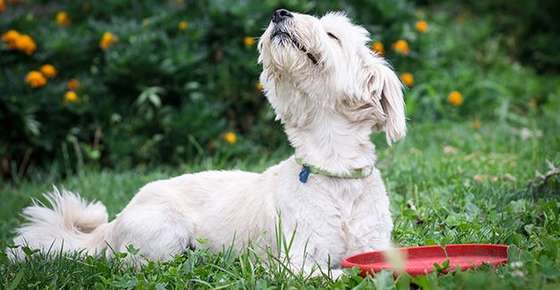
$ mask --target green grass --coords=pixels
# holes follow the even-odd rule
[[[187,252],[169,263],[151,263],[138,271],[126,268],[119,257],[111,261],[90,257],[60,256],[49,261],[34,253],[22,264],[11,263],[0,253],[0,280],[4,288],[16,289],[29,288],[210,288],[351,288],[410,289],[411,282],[425,289],[560,289],[560,182],[556,175],[543,182],[536,178],[536,170],[544,174],[548,169],[547,160],[556,165],[560,165],[560,139],[557,120],[545,122],[537,122],[529,126],[530,131],[537,128],[543,132],[542,137],[523,140],[515,129],[503,123],[483,123],[481,130],[473,129],[466,123],[457,124],[449,122],[414,125],[405,140],[390,148],[383,144],[382,136],[375,137],[380,157],[379,164],[390,192],[395,223],[394,240],[401,245],[417,245],[441,243],[505,243],[510,245],[510,264],[497,269],[488,268],[445,275],[437,274],[413,278],[406,276],[395,278],[387,272],[363,279],[351,271],[337,282],[324,278],[309,278],[297,273],[293,275],[280,266],[267,268],[263,261],[249,251],[238,256],[228,252],[216,254],[199,250]],[[113,217],[123,207],[139,187],[149,181],[186,172],[217,168],[236,168],[260,170],[277,162],[279,157],[262,157],[259,162],[225,162],[208,159],[198,165],[186,165],[181,168],[159,168],[119,172],[87,170],[78,175],[62,181],[42,180],[2,186],[0,209],[0,246],[5,247],[9,242],[11,232],[20,220],[18,213],[32,198],[49,189],[52,182],[81,193],[84,198],[102,200]]]

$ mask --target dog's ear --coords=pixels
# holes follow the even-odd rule
[[[403,86],[399,79],[388,63],[381,57],[368,50],[363,54],[364,65],[360,80],[361,84],[360,92],[362,101],[365,101],[370,110],[377,122],[376,127],[385,130],[387,141],[389,144],[400,139],[406,135],[406,128],[405,111],[403,95]]]

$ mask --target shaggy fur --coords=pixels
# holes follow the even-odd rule
[[[17,229],[16,244],[51,252],[82,250],[95,255],[108,247],[116,251],[124,251],[130,243],[139,250],[138,259],[166,260],[188,248],[203,247],[218,251],[230,245],[239,251],[250,242],[259,248],[277,249],[277,224],[281,221],[280,233],[289,238],[295,231],[295,239],[288,255],[294,269],[310,270],[313,265],[325,267],[330,260],[336,265],[345,256],[364,251],[389,247],[392,228],[388,197],[378,169],[365,178],[346,179],[312,174],[304,184],[297,177],[303,167],[295,162],[295,157],[335,174],[346,174],[352,170],[374,166],[376,159],[370,137],[373,129],[384,129],[389,143],[404,136],[406,131],[401,83],[386,62],[367,48],[368,33],[364,28],[352,24],[344,14],[330,13],[321,18],[285,11],[282,20],[271,22],[259,41],[260,62],[264,68],[260,77],[267,97],[282,124],[295,151],[295,155],[261,173],[234,171],[211,171],[185,175],[149,183],[142,188],[116,218],[109,222],[105,208],[101,203],[87,203],[74,193],[56,190],[46,194],[50,208],[36,203],[23,211],[28,223]],[[16,259],[23,256],[19,249],[9,253]]]

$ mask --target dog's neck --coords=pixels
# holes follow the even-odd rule
[[[304,162],[320,168],[334,174],[344,175],[354,170],[374,166],[376,157],[374,151],[374,146],[370,139],[371,129],[363,124],[350,123],[345,119],[332,114],[322,113],[315,117],[313,121],[303,126],[296,127],[286,124],[286,131],[289,138],[290,142],[295,149],[295,156]]]

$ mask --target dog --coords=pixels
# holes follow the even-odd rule
[[[263,68],[260,78],[265,94],[295,151],[294,155],[261,173],[237,171],[211,171],[189,174],[149,183],[140,189],[127,206],[109,223],[105,207],[99,202],[89,203],[72,192],[55,189],[45,195],[51,207],[36,202],[22,211],[28,222],[17,229],[14,244],[53,253],[79,251],[92,255],[126,251],[130,244],[138,250],[135,256],[138,260],[167,260],[189,248],[204,248],[218,252],[229,246],[238,252],[249,246],[276,251],[281,248],[278,235],[292,240],[286,256],[292,269],[311,273],[317,267],[336,267],[343,257],[365,251],[390,248],[393,223],[389,209],[389,200],[379,171],[375,168],[376,154],[369,135],[375,130],[384,130],[389,144],[406,135],[406,127],[402,84],[387,62],[368,48],[369,35],[366,29],[354,24],[342,13],[329,13],[320,18],[279,9],[274,12],[271,21],[258,43],[259,61]],[[16,260],[25,256],[19,247],[8,253]]]

